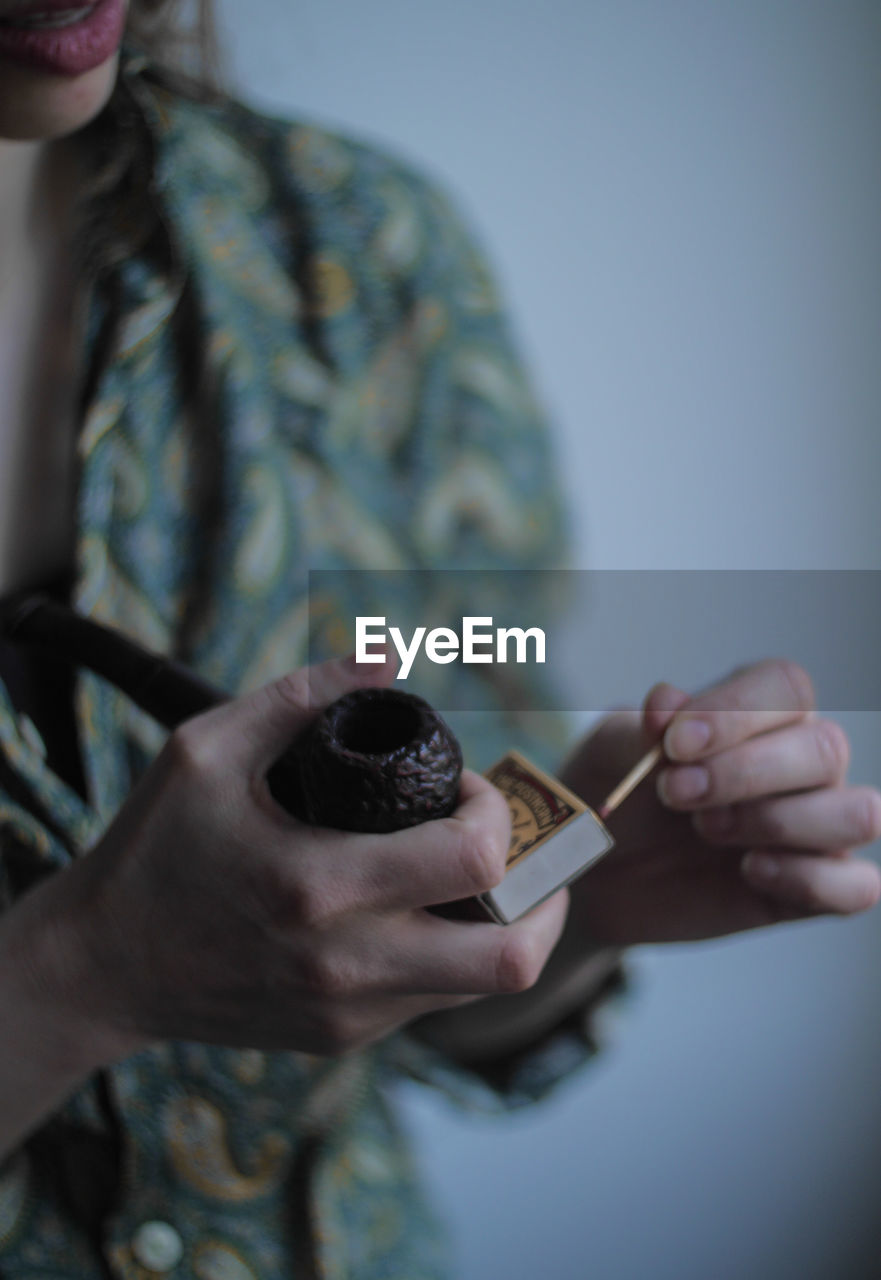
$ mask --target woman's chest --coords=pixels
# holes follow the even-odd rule
[[[23,268],[8,285],[0,302],[0,549],[0,594],[55,576],[69,568],[73,555],[73,515],[76,472],[75,429],[77,378],[74,363],[74,329],[71,285],[56,263]]]

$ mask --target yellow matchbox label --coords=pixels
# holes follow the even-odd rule
[[[537,768],[516,751],[511,751],[486,772],[486,778],[504,793],[510,809],[512,820],[512,836],[506,866],[507,871],[564,827],[587,811],[589,807],[577,796],[556,779]]]

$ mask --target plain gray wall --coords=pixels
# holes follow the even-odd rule
[[[881,568],[878,419],[881,402],[881,255],[877,221],[881,203],[881,5],[840,0],[447,0],[293,0],[222,1],[239,80],[249,99],[372,138],[429,168],[454,190],[492,251],[533,373],[555,423],[576,519],[578,564],[595,568],[682,569]],[[817,922],[721,943],[640,951],[634,958],[635,993],[617,1023],[610,1048],[588,1073],[538,1110],[499,1122],[463,1117],[415,1086],[401,1091],[424,1167],[451,1219],[459,1248],[461,1280],[533,1280],[866,1280],[881,1273],[881,912],[853,922]],[[880,716],[848,713],[858,779],[881,778]]]

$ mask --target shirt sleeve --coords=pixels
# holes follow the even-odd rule
[[[590,998],[543,1035],[510,1053],[462,1064],[428,1044],[409,1028],[385,1041],[379,1059],[389,1074],[402,1075],[441,1091],[449,1101],[461,1109],[492,1114],[519,1109],[546,1100],[564,1084],[578,1079],[613,1031],[614,1024],[626,1003],[627,981],[618,957],[597,951],[598,967],[604,970]]]

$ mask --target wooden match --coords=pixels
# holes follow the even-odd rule
[[[657,744],[632,768],[621,782],[617,785],[598,809],[598,815],[603,822],[621,803],[630,793],[652,770],[663,758],[663,748],[661,744]]]

